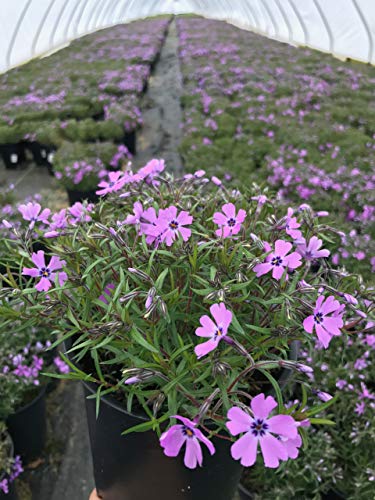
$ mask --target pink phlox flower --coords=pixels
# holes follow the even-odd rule
[[[337,336],[341,334],[340,328],[343,328],[343,323],[342,314],[345,306],[342,305],[336,300],[334,296],[329,296],[326,300],[324,296],[320,295],[317,300],[313,314],[304,319],[303,325],[306,332],[312,333],[314,329],[319,340],[322,344],[324,348],[327,348],[333,336]]]
[[[295,269],[301,265],[301,256],[296,252],[289,253],[292,248],[292,243],[281,240],[277,240],[275,243],[275,250],[268,255],[263,263],[257,264],[254,268],[254,272],[256,272],[258,278],[272,270],[272,277],[277,280],[280,280],[285,270],[291,269]],[[264,245],[267,252],[271,250],[270,244],[266,243]]]
[[[57,273],[55,272],[60,269],[67,263],[65,261],[61,261],[59,257],[55,256],[52,256],[48,265],[46,265],[44,251],[40,250],[38,252],[32,254],[32,260],[36,267],[34,268],[23,268],[22,274],[36,278],[40,278],[40,280],[35,287],[38,291],[48,291],[54,282],[56,276],[57,276],[61,287],[67,279],[67,274],[61,271]]]
[[[183,226],[185,226],[192,223],[193,218],[187,211],[182,211],[177,215],[177,207],[172,206],[168,208],[160,210],[156,220],[155,220],[150,224],[141,224],[141,231],[147,235],[157,243],[165,241],[167,246],[171,246],[175,239],[180,235],[185,242],[191,237],[191,230]],[[155,213],[151,212],[148,214],[143,214],[147,216],[151,215],[152,219]]]
[[[94,209],[94,204],[90,203],[86,205],[80,202],[77,202],[68,209],[70,217],[69,222],[70,224],[75,225],[78,223],[88,222],[91,221],[91,216],[88,214]]]
[[[210,307],[210,312],[213,317],[215,322],[207,315],[202,316],[200,319],[201,327],[197,328],[195,332],[197,336],[209,338],[210,340],[196,346],[194,350],[198,358],[199,358],[207,354],[216,348],[221,340],[226,340],[227,332],[232,319],[232,312],[228,310],[224,303],[214,304]]]
[[[126,218],[124,222],[124,224],[140,224],[144,212],[143,207],[141,202],[138,201],[133,204],[133,214],[129,214]]]
[[[139,169],[136,175],[141,179],[145,180],[147,183],[151,183],[157,185],[159,183],[153,179],[158,176],[162,172],[163,172],[165,168],[165,164],[164,160],[153,159],[143,167]]]
[[[267,196],[263,195],[260,195],[250,198],[255,201],[257,201],[259,207],[262,207],[268,200]]]
[[[59,356],[55,357],[53,361],[60,374],[66,374],[70,372],[70,368],[69,365],[64,362]]]
[[[65,229],[68,225],[67,214],[67,210],[65,209],[61,209],[60,211],[52,215],[48,230],[44,235],[47,238],[51,238],[59,235],[60,231]]]
[[[302,234],[300,230],[297,229],[302,226],[299,224],[296,217],[292,217],[294,212],[293,210],[290,206],[287,211],[287,217],[286,215],[285,225],[284,225],[286,233],[294,239],[296,239],[301,238]]]
[[[295,458],[298,454],[299,441],[297,437],[298,436],[297,423],[291,415],[277,415],[269,418],[269,415],[273,409],[277,407],[277,403],[272,396],[265,397],[263,392],[252,399],[250,404],[253,416],[251,416],[239,407],[233,407],[229,410],[227,415],[229,420],[226,425],[230,433],[234,436],[240,434],[244,434],[231,446],[231,454],[234,460],[240,459],[242,466],[252,466],[256,460],[259,442],[264,461],[266,467],[275,468],[279,466],[280,460],[286,460],[289,458]],[[288,440],[294,440],[288,444]]]
[[[160,243],[160,238],[158,238],[159,235],[157,227],[158,217],[156,211],[154,207],[150,207],[144,211],[142,215],[142,219],[140,229],[140,234],[146,234],[146,243],[149,244],[156,242],[158,239],[158,243]]]
[[[162,434],[160,440],[160,444],[164,450],[164,454],[169,457],[176,457],[179,453],[183,445],[185,445],[184,465],[190,469],[195,469],[197,465],[202,466],[203,460],[203,456],[200,442],[206,445],[211,455],[215,454],[215,447],[203,434],[197,427],[197,424],[186,418],[176,415],[172,418],[174,418],[182,422],[182,424],[175,424]]]
[[[246,210],[240,209],[236,216],[236,208],[233,203],[229,203],[222,206],[222,212],[215,212],[213,218],[214,223],[221,227],[215,232],[218,237],[226,238],[229,236],[235,235],[239,233],[241,229],[241,225],[246,217]]]
[[[48,225],[48,218],[51,212],[48,208],[41,211],[41,204],[37,203],[30,202],[26,204],[22,204],[17,208],[22,215],[24,220],[30,221],[30,228],[33,228],[36,222],[42,222]]]
[[[318,258],[327,257],[331,254],[328,249],[320,249],[323,243],[321,239],[317,238],[316,236],[312,236],[308,242],[303,238],[296,241],[297,247],[297,252],[303,257],[307,260],[313,260]]]
[[[101,181],[98,185],[101,189],[96,191],[96,195],[105,195],[109,193],[118,191],[123,188],[123,187],[127,181],[126,175],[121,171],[108,172],[108,181]]]

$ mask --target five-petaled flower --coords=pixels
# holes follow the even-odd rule
[[[52,256],[48,265],[46,265],[45,260],[44,251],[40,250],[38,252],[32,254],[32,260],[37,267],[33,268],[23,268],[22,274],[36,278],[40,278],[40,280],[35,287],[39,291],[48,291],[51,287],[57,275],[61,287],[67,279],[67,274],[61,271],[57,273],[57,271],[63,267],[66,263],[56,256]]]
[[[340,328],[343,327],[342,313],[344,306],[339,303],[334,296],[329,296],[326,300],[324,296],[320,295],[317,300],[313,314],[304,319],[303,324],[304,328],[308,333],[312,333],[314,329],[318,338],[324,347],[327,348],[333,336],[337,336],[341,334]]]
[[[258,446],[259,442],[264,461],[266,467],[275,468],[279,466],[279,461],[297,457],[298,453],[296,449],[300,443],[297,437],[298,436],[297,423],[291,415],[277,415],[269,418],[269,414],[278,405],[272,396],[267,397],[262,393],[252,399],[250,404],[253,416],[251,416],[239,407],[233,407],[229,410],[227,415],[229,420],[226,425],[228,429],[233,436],[244,433],[231,447],[231,454],[234,460],[240,459],[243,466],[252,466],[256,461]],[[292,446],[287,445],[288,441],[293,439]]]
[[[285,222],[285,229],[286,233],[294,239],[302,238],[301,237],[302,235],[301,231],[297,228],[301,227],[301,224],[299,224],[296,217],[293,217],[294,211],[290,206],[287,211],[287,214]]]
[[[226,237],[238,234],[241,228],[241,225],[245,219],[246,215],[246,210],[240,209],[236,216],[236,209],[235,205],[231,203],[227,203],[222,206],[222,212],[215,212],[213,218],[214,223],[221,227],[216,231],[216,235],[220,237],[226,238]]]
[[[297,252],[293,252],[288,255],[288,254],[292,248],[292,243],[281,240],[277,240],[275,243],[275,249],[272,253],[271,247],[266,241],[264,245],[266,251],[271,253],[266,257],[265,262],[258,264],[254,267],[254,272],[256,272],[258,278],[272,270],[272,277],[277,280],[280,280],[285,270],[298,268],[301,264],[301,257]]]
[[[48,223],[48,218],[50,215],[51,211],[48,209],[41,210],[41,205],[38,203],[34,203],[30,202],[26,204],[22,204],[17,208],[22,215],[24,220],[30,221],[30,228],[32,229],[36,222],[42,222],[46,224]]]
[[[206,445],[211,455],[215,454],[215,447],[203,434],[197,427],[197,424],[186,418],[176,415],[172,417],[179,420],[183,423],[174,425],[169,429],[163,433],[160,439],[160,443],[164,450],[165,455],[169,457],[176,457],[185,443],[186,446],[185,451],[184,462],[185,466],[193,470],[197,465],[202,466],[203,458],[200,442]]]
[[[122,171],[116,171],[114,172],[108,172],[108,181],[101,181],[98,185],[101,189],[96,191],[96,195],[105,195],[111,192],[119,191],[124,186],[127,181],[127,179]]]
[[[306,260],[313,260],[318,258],[327,257],[330,255],[330,251],[326,249],[320,249],[322,245],[323,241],[315,236],[312,236],[308,242],[303,238],[296,241],[297,247],[297,252],[301,254]]]
[[[199,336],[209,338],[210,340],[196,346],[194,350],[198,358],[199,358],[207,354],[216,348],[221,339],[222,340],[226,341],[228,328],[232,320],[232,312],[228,310],[224,304],[220,303],[221,304],[213,304],[210,308],[211,314],[215,320],[215,323],[209,316],[205,315],[200,318],[201,327],[197,328],[195,333]]]
[[[146,242],[153,242],[158,243],[165,241],[167,246],[171,246],[175,239],[180,235],[185,242],[191,237],[191,230],[183,226],[185,226],[192,223],[193,218],[187,211],[181,211],[177,216],[177,207],[171,206],[165,209],[160,209],[158,216],[156,216],[155,210],[151,207],[142,214],[142,218],[147,220],[151,223],[146,224],[146,223],[141,224],[141,232],[147,235]]]

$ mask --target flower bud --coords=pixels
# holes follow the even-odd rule
[[[153,405],[153,413],[154,417],[156,417],[163,404],[165,400],[165,396],[163,393],[159,393],[155,399]]]
[[[212,372],[214,377],[223,376],[225,376],[230,372],[231,368],[229,364],[225,362],[221,361],[214,361]]]
[[[129,267],[128,270],[130,272],[143,279],[147,281],[152,282],[152,281],[151,277],[147,275],[147,274],[142,271],[138,269]]]

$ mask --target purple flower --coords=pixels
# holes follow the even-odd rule
[[[144,211],[143,208],[142,203],[138,201],[134,203],[133,208],[134,215],[131,214],[127,216],[124,222],[122,223],[127,224],[140,224],[142,216]]]
[[[313,260],[318,258],[327,257],[330,255],[329,250],[325,249],[320,250],[323,241],[314,236],[310,238],[308,245],[304,238],[302,238],[296,242],[297,246],[297,252],[301,254],[306,260]]]
[[[9,483],[7,478],[5,478],[1,481],[0,482],[0,492],[1,490],[4,494],[8,494],[9,492]]]
[[[177,216],[177,207],[172,206],[166,209],[161,209],[157,218],[150,224],[142,224],[141,227],[142,232],[149,236],[157,243],[164,241],[166,242],[167,246],[171,246],[179,234],[185,242],[191,237],[191,230],[183,226],[185,226],[192,223],[193,218],[187,211],[181,211]],[[148,217],[147,211],[145,211],[142,218]],[[150,212],[151,218],[154,216],[154,212]]]
[[[232,320],[232,313],[227,309],[223,303],[218,304],[213,304],[210,308],[211,314],[215,320],[215,323],[209,316],[205,315],[200,318],[201,327],[197,328],[195,332],[197,336],[208,338],[210,338],[210,340],[196,346],[194,350],[198,358],[199,358],[207,354],[216,348],[220,340],[225,340],[229,326]]]
[[[200,442],[204,443],[212,456],[215,452],[214,445],[209,441],[197,427],[197,424],[186,418],[177,415],[172,417],[179,420],[183,423],[174,425],[169,429],[163,433],[160,439],[160,443],[164,450],[165,455],[169,457],[176,457],[185,443],[186,447],[185,450],[184,465],[190,469],[195,469],[197,465],[202,466],[203,461],[203,457]]]
[[[70,372],[70,369],[68,365],[59,357],[55,357],[53,361],[58,370],[61,374],[66,374]]]
[[[317,300],[313,315],[308,316],[303,322],[304,330],[312,334],[314,327],[318,338],[324,347],[327,348],[333,336],[337,336],[341,334],[340,330],[343,326],[342,311],[343,307],[332,295],[326,299],[321,294]],[[334,313],[333,316],[329,314]]]
[[[108,172],[108,181],[101,181],[98,185],[101,189],[95,192],[98,195],[103,195],[120,190],[124,186],[127,181],[126,177],[125,177],[123,172],[119,171],[114,172]]]
[[[319,392],[318,390],[317,395],[321,401],[326,402],[330,401],[332,398],[332,396],[328,393],[320,391]]]
[[[215,212],[213,218],[214,223],[221,227],[216,231],[216,235],[219,237],[227,238],[226,237],[238,234],[241,228],[241,225],[244,220],[246,216],[246,211],[241,208],[236,216],[236,208],[233,203],[229,203],[222,206],[222,212]]]
[[[244,433],[231,447],[231,454],[234,460],[240,459],[243,466],[252,466],[256,461],[258,446],[259,442],[264,461],[266,467],[274,468],[278,467],[280,460],[287,460],[288,457],[295,458],[298,454],[297,447],[297,438],[298,434],[296,421],[289,415],[278,415],[268,418],[270,413],[277,405],[275,399],[271,396],[266,397],[263,392],[252,399],[250,407],[254,416],[251,416],[239,407],[233,407],[229,410],[227,415],[229,420],[226,425],[228,429],[233,436]],[[296,440],[291,446],[286,446],[287,440]]]
[[[35,203],[29,202],[30,203],[20,205],[18,208],[22,215],[24,220],[30,221],[30,228],[33,228],[37,221],[45,223],[48,223],[48,218],[51,212],[48,208],[41,211],[41,206],[39,203]]]
[[[294,239],[296,239],[301,238],[302,234],[298,229],[301,225],[297,221],[296,217],[293,217],[293,209],[289,207],[287,213],[287,215],[285,223],[285,229],[286,233]]]
[[[108,305],[108,297],[110,300],[112,293],[112,291],[116,288],[115,284],[111,283],[104,287],[103,294],[99,296],[98,300],[99,300],[105,304]]]
[[[254,267],[254,272],[256,272],[258,278],[272,270],[272,277],[277,280],[280,280],[285,270],[290,269],[295,269],[301,265],[301,257],[297,252],[293,252],[289,255],[287,255],[292,248],[292,243],[281,240],[277,240],[275,243],[275,250],[267,256],[264,263],[258,264]],[[271,251],[271,246],[267,243],[265,243],[266,252]]]
[[[55,256],[51,257],[49,265],[46,265],[45,260],[44,251],[40,250],[38,252],[32,254],[32,260],[37,267],[33,268],[23,268],[22,274],[30,277],[40,278],[40,280],[35,287],[38,291],[48,291],[51,287],[57,274],[60,286],[64,284],[67,279],[67,274],[64,272],[55,272],[63,267],[66,263],[65,261],[61,261],[59,257]]]

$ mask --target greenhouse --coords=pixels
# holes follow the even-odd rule
[[[371,0],[16,0],[3,0],[0,11],[0,340],[0,500],[375,500],[375,5]]]

